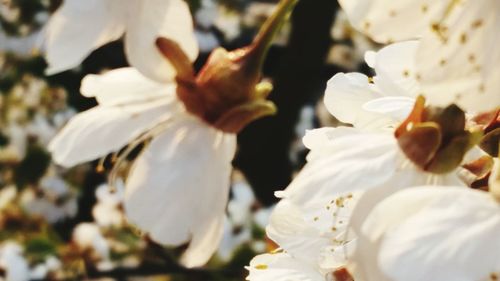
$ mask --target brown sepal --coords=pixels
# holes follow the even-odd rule
[[[427,123],[414,124],[410,130],[400,135],[398,139],[398,144],[406,156],[414,163],[418,166],[424,169],[432,160],[440,147],[441,141],[441,135],[439,127],[434,123]]]
[[[335,281],[354,281],[354,279],[348,270],[344,267],[343,267],[336,270],[332,273],[333,279]]]

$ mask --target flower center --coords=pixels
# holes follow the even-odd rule
[[[441,174],[450,172],[456,169],[461,163],[466,152],[468,151],[481,140],[482,132],[478,130],[470,131],[465,128],[466,122],[465,114],[459,107],[454,104],[444,108],[425,106],[425,98],[419,95],[412,111],[405,121],[398,127],[395,133],[399,145],[403,152],[412,162],[425,171],[437,174]]]

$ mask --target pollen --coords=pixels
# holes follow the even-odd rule
[[[257,265],[253,268],[260,270],[264,270],[268,268],[268,265],[264,264],[259,264]]]
[[[408,70],[404,70],[403,72],[403,76],[405,77],[409,77],[410,73]]]
[[[476,58],[474,54],[469,54],[468,59],[470,63],[474,63],[476,60]]]
[[[460,42],[461,44],[465,44],[467,41],[467,35],[466,33],[462,33],[460,36]]]
[[[480,19],[477,20],[473,22],[472,21],[471,27],[474,29],[480,28],[483,24],[483,21]]]
[[[366,32],[367,31],[370,29],[371,23],[369,21],[365,21],[363,24],[363,28]]]
[[[486,92],[485,91],[485,85],[484,84],[480,84],[479,88],[479,92],[482,93]]]
[[[428,10],[428,5],[424,4],[421,6],[421,11],[422,13],[426,13]]]
[[[391,17],[396,17],[397,13],[395,10],[390,10],[389,15]]]
[[[441,59],[439,62],[440,66],[445,66],[447,62],[446,59]]]

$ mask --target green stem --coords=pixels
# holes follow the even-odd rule
[[[290,15],[298,0],[281,0],[276,9],[273,13],[264,23],[260,29],[259,32],[254,39],[252,44],[250,53],[258,59],[258,63],[259,69],[263,64],[266,56],[269,49],[274,38]]]

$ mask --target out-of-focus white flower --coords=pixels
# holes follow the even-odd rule
[[[255,204],[255,196],[251,188],[247,182],[243,181],[238,181],[233,184],[231,189],[232,193],[232,197],[228,204],[227,210],[231,221],[234,225],[241,226],[250,221],[251,214],[252,210],[251,209],[253,204]]]
[[[200,50],[200,52],[207,53],[220,46],[220,42],[219,41],[213,32],[209,31],[197,30],[195,30],[195,35],[197,39]]]
[[[231,193],[232,195],[227,207],[227,215],[224,224],[223,236],[217,253],[218,257],[224,261],[229,261],[232,257],[233,253],[242,245],[252,240],[252,208],[256,202],[255,196],[250,186],[243,178],[234,180],[231,189]],[[237,172],[234,173],[239,176]]]
[[[9,136],[9,142],[7,146],[0,149],[0,159],[3,161],[8,161],[10,160],[19,161],[23,159],[26,153],[27,145],[27,132],[20,126],[12,122],[5,130],[5,134]]]
[[[23,250],[21,246],[14,242],[4,242],[0,247],[0,267],[5,273],[5,281],[20,281],[29,280],[29,268],[28,263],[22,255]]]
[[[10,185],[5,187],[0,190],[0,211],[4,210],[5,208],[9,206],[9,204],[13,202],[17,195],[17,190],[15,186],[14,185]]]
[[[0,29],[0,51],[5,52],[14,52],[18,55],[22,55],[27,56],[31,55],[36,46],[38,39],[40,35],[39,33],[33,33],[26,36],[20,37],[13,37],[9,36],[5,33],[3,29]]]
[[[118,226],[122,225],[124,221],[124,217],[120,207],[123,202],[124,196],[124,190],[123,186],[121,182],[118,182],[112,189],[109,185],[105,184],[100,185],[96,190],[96,196],[98,200],[97,204],[93,207],[92,212],[94,218],[97,224],[101,226]]]
[[[144,140],[153,139],[136,160],[128,177],[126,185],[124,206],[128,219],[150,235],[155,241],[168,245],[178,245],[191,241],[183,257],[183,264],[190,266],[196,266],[205,263],[217,247],[222,235],[222,229],[229,185],[231,162],[235,152],[236,140],[235,135],[220,131],[187,112],[175,95],[176,84],[160,84],[147,79],[131,68],[125,68],[108,72],[102,75],[90,75],[84,78],[81,90],[83,95],[97,98],[99,106],[79,114],[73,118],[54,139],[49,146],[55,161],[65,166],[70,166],[115,152],[137,139]]]
[[[159,37],[166,37],[177,42],[186,53],[191,60],[195,59],[198,53],[197,45],[193,33],[192,19],[187,4],[181,0],[157,0],[151,1],[129,0],[91,0],[83,2],[79,0],[65,0],[62,5],[52,16],[45,28],[45,40],[46,56],[49,66],[47,72],[52,74],[78,66],[93,50],[107,43],[118,39],[125,33],[125,51],[130,64],[137,68],[143,74],[158,81],[168,81],[174,76],[175,72],[169,62],[165,60],[155,46],[155,40]]]
[[[226,218],[224,225],[223,236],[220,243],[219,247],[217,251],[217,256],[222,260],[226,262],[230,261],[233,256],[233,254],[237,248],[245,243],[249,242],[252,238],[252,234],[251,230],[248,225],[237,225],[232,222],[229,218]]]
[[[382,0],[370,1],[354,0],[356,1],[340,0],[341,4],[353,25],[379,42],[390,42],[420,38],[420,43],[414,59],[415,71],[408,74],[421,81],[421,90],[432,104],[444,106],[453,102],[465,109],[471,111],[491,110],[500,104],[500,82],[498,78],[500,74],[500,49],[495,47],[499,44],[497,34],[500,27],[500,3],[495,0],[482,0],[450,1],[442,0],[430,2],[417,0],[393,1]]]
[[[195,18],[196,24],[205,29],[208,29],[212,26],[219,15],[219,11],[217,3],[212,0],[202,0],[200,4],[201,4],[199,8],[196,12],[195,14]]]
[[[314,127],[314,118],[315,116],[314,107],[310,106],[311,105],[306,105],[301,109],[299,117],[299,121],[297,123],[295,127],[295,133],[297,137],[302,138],[307,130],[313,129]]]
[[[442,188],[433,186],[411,188],[401,191],[384,200],[375,207],[363,224],[354,224],[353,226],[359,237],[359,248],[353,258],[355,275],[363,280],[385,281],[450,280],[464,281],[475,280],[496,280],[500,275],[500,254],[497,250],[500,246],[500,240],[496,238],[500,235],[500,204],[487,192],[455,187]]]
[[[238,14],[223,7],[219,7],[219,16],[215,20],[214,24],[224,35],[224,39],[228,42],[236,39],[240,35],[241,31],[241,16]]]
[[[332,39],[338,42],[331,47],[328,57],[328,61],[349,69],[356,69],[360,63],[362,63],[365,52],[377,48],[373,41],[363,34],[354,29],[349,22],[347,16],[343,10],[338,10],[336,15],[334,24],[333,24],[330,32]],[[353,44],[341,44],[341,42],[349,42],[349,39]]]
[[[47,277],[47,273],[48,274],[55,271],[60,269],[62,265],[60,260],[53,256],[49,256],[43,263],[38,264],[31,270],[30,275],[30,280],[42,280]]]
[[[109,245],[106,239],[102,234],[99,228],[96,224],[90,223],[79,223],[74,229],[72,238],[75,243],[83,250],[92,250],[97,257],[102,260],[106,260],[109,259],[110,249]]]
[[[76,215],[78,207],[76,194],[67,184],[64,180],[56,176],[46,176],[40,181],[39,189],[29,188],[22,191],[20,199],[21,205],[28,213],[42,216],[50,223],[55,223],[69,217],[73,217]]]

